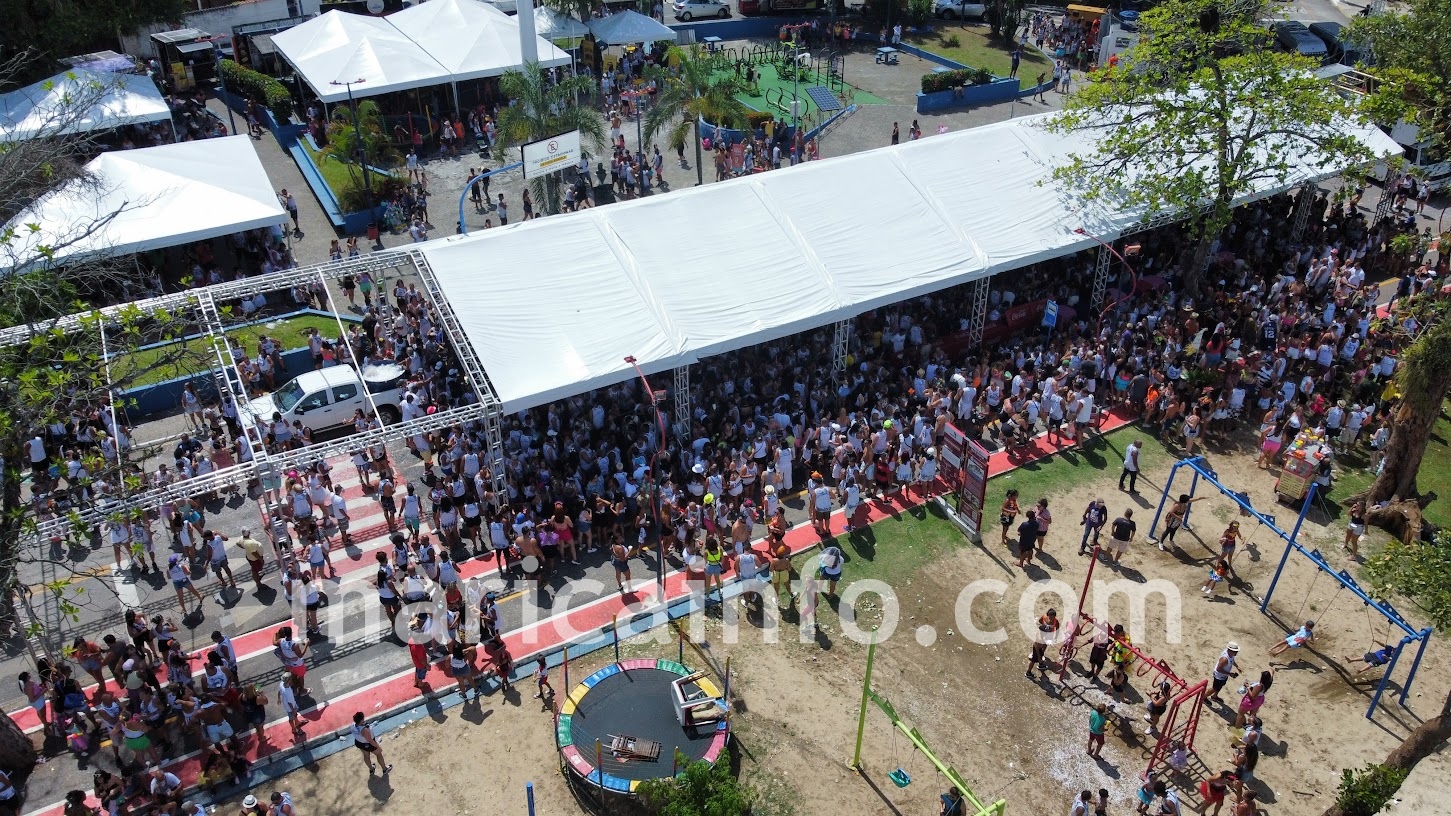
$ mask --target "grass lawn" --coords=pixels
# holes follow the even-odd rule
[[[352,187],[352,179],[347,166],[313,149],[311,144],[307,139],[303,138],[298,141],[302,148],[309,156],[336,197],[341,197],[341,192]],[[372,176],[380,181],[391,178],[391,176],[374,172]],[[375,191],[380,188],[375,185]]]
[[[1424,513],[1425,519],[1440,528],[1451,528],[1451,416],[1443,411],[1432,432],[1417,478],[1417,487],[1423,494],[1434,492],[1440,497],[1426,508]],[[1373,481],[1375,475],[1364,468],[1368,463],[1368,454],[1363,447],[1358,453],[1339,455],[1335,480],[1329,495],[1332,501],[1338,503],[1347,497],[1367,489]]]
[[[190,374],[215,367],[216,361],[210,343],[204,338],[197,338],[181,344],[168,344],[120,355],[113,363],[113,375],[119,378],[127,378],[128,387],[147,385]],[[333,318],[317,315],[304,315],[282,320],[260,323],[228,331],[228,336],[238,339],[251,355],[255,351],[260,337],[266,335],[278,340],[285,350],[306,347],[308,330],[316,327],[325,337],[337,336],[337,322]]]
[[[1011,70],[1011,49],[996,41],[989,40],[987,26],[964,25],[947,21],[939,21],[938,26],[932,33],[925,35],[904,35],[904,39],[910,44],[932,53],[972,67],[984,69],[997,77],[1007,77]],[[1025,88],[1041,70],[1051,73],[1051,62],[1034,48],[1024,48],[1019,74]],[[953,37],[959,38],[960,44],[954,47],[947,46],[945,41]]]

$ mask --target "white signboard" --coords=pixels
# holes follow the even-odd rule
[[[526,179],[531,179],[564,170],[577,164],[581,153],[579,131],[575,130],[523,145],[522,150],[523,171]]]

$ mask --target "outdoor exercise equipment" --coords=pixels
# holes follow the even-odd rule
[[[1181,741],[1189,752],[1194,753],[1194,743],[1209,684],[1206,678],[1192,684],[1177,675],[1165,661],[1153,657],[1126,638],[1117,642],[1117,647],[1132,656],[1122,664],[1126,667],[1136,658],[1139,664],[1135,671],[1136,676],[1150,678],[1149,686],[1155,686],[1162,681],[1168,681],[1175,689],[1167,710],[1159,720],[1157,740],[1152,748],[1146,772],[1151,774],[1167,764],[1176,743]],[[1058,680],[1063,685],[1072,659],[1084,643],[1092,642],[1094,635],[1103,635],[1113,641],[1112,630],[1106,622],[1097,621],[1084,610],[1095,567],[1099,560],[1100,546],[1095,544],[1086,578],[1079,597],[1078,609],[1067,628],[1068,635],[1059,650],[1061,659]]]
[[[1188,468],[1193,475],[1189,494],[1192,498],[1202,478],[1287,544],[1269,585],[1261,600],[1260,611],[1266,613],[1281,575],[1293,551],[1299,551],[1322,573],[1331,577],[1344,589],[1348,589],[1369,608],[1385,617],[1388,625],[1400,628],[1405,634],[1398,642],[1367,710],[1366,718],[1372,718],[1397,664],[1407,645],[1419,643],[1413,663],[1401,688],[1399,703],[1405,707],[1421,661],[1433,630],[1430,626],[1417,630],[1388,602],[1372,598],[1347,571],[1334,569],[1317,549],[1307,549],[1297,541],[1306,516],[1318,492],[1318,485],[1312,483],[1302,504],[1293,529],[1287,533],[1276,524],[1274,516],[1262,513],[1253,507],[1246,493],[1232,490],[1218,480],[1217,475],[1203,458],[1197,456],[1178,461],[1172,467],[1164,488],[1149,534],[1151,538],[1173,490],[1175,479],[1181,469]],[[1186,512],[1182,528],[1189,529],[1189,516]],[[1308,599],[1308,593],[1299,610]]]
[[[874,637],[869,644],[854,756],[851,767],[860,774],[865,774],[861,762],[863,740],[869,703],[874,704],[886,714],[894,729],[894,752],[898,733],[904,736],[914,748],[922,753],[937,771],[945,776],[955,789],[965,797],[968,808],[965,812],[966,816],[1004,816],[1006,804],[1003,799],[984,805],[971,790],[956,770],[939,759],[915,728],[910,727],[900,719],[888,699],[876,693],[871,686],[871,681],[877,644]],[[889,778],[898,788],[906,788],[912,781],[911,775],[900,766],[887,774]]]

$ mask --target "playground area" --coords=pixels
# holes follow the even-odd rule
[[[1197,782],[1230,766],[1236,688],[1272,666],[1268,650],[1305,618],[1317,619],[1315,644],[1273,658],[1277,678],[1260,713],[1265,723],[1255,787],[1267,814],[1317,816],[1333,801],[1340,768],[1378,761],[1417,723],[1437,712],[1451,675],[1444,641],[1433,637],[1405,709],[1396,693],[1408,674],[1399,667],[1372,721],[1364,716],[1380,672],[1357,674],[1359,656],[1387,635],[1387,623],[1298,554],[1288,560],[1266,616],[1257,603],[1275,573],[1284,545],[1218,491],[1200,484],[1190,526],[1177,535],[1178,550],[1163,552],[1143,540],[1176,454],[1134,426],[1103,437],[1089,450],[1027,465],[988,482],[984,547],[969,543],[933,506],[879,505],[872,525],[835,539],[846,556],[841,591],[867,577],[893,586],[899,602],[895,634],[876,647],[871,688],[986,805],[1004,799],[1007,814],[1062,813],[1079,790],[1107,788],[1113,813],[1128,813],[1155,740],[1145,735],[1145,701],[1162,665],[1192,685],[1206,679],[1227,641],[1238,641],[1240,676],[1223,689],[1230,708],[1207,706],[1201,714],[1187,774],[1165,773],[1190,812],[1200,812]],[[731,760],[764,795],[756,814],[936,813],[948,782],[878,705],[867,706],[859,774],[851,768],[869,647],[846,636],[836,601],[821,600],[816,637],[801,643],[795,612],[785,612],[777,643],[765,643],[759,617],[740,614],[738,642],[731,644],[718,606],[703,616],[703,637],[683,644],[671,626],[622,641],[618,658],[609,648],[572,660],[568,683],[555,669],[549,677],[560,698],[590,675],[621,661],[678,660],[720,686],[729,672]],[[526,681],[516,691],[453,708],[431,706],[423,720],[382,737],[394,769],[390,778],[367,778],[356,751],[346,751],[286,778],[282,785],[306,811],[467,814],[480,794],[500,812],[525,812],[525,782],[532,782],[538,813],[582,813],[561,772],[553,709],[530,697],[534,686]],[[1165,642],[1166,611],[1175,606],[1154,594],[1142,606],[1144,636],[1132,640],[1145,657],[1132,664],[1122,701],[1109,700],[1106,687],[1086,680],[1087,649],[1072,658],[1066,686],[1057,684],[1059,649],[1048,650],[1048,679],[1024,679],[1029,647],[1018,620],[1055,606],[1065,618],[1075,609],[1090,559],[1077,556],[1082,508],[1098,496],[1107,500],[1111,520],[1130,507],[1140,527],[1117,571],[1100,562],[1093,579],[1178,589],[1183,632],[1177,643]],[[1056,516],[1043,557],[1025,572],[999,540],[996,510],[1008,489],[1018,490],[1024,507],[1046,495]],[[1236,446],[1207,454],[1218,477],[1288,528],[1295,513],[1274,501],[1274,475],[1256,468],[1253,456]],[[1222,529],[1237,519],[1245,531],[1233,581],[1209,600],[1198,592]],[[1314,510],[1298,539],[1353,576],[1356,568],[1339,550],[1345,521]],[[981,593],[966,613],[979,631],[1007,627],[1004,640],[988,646],[965,639],[958,593],[980,578],[1002,581],[1002,594]],[[1451,788],[1438,760],[1422,765],[1401,791],[1407,801],[1444,802]],[[1098,761],[1085,753],[1089,709],[1102,700],[1112,704],[1106,744]],[[1138,495],[1115,489],[1124,449],[1133,437],[1144,444]],[[869,631],[884,619],[882,599],[865,593],[855,600],[855,627]],[[462,757],[478,757],[487,770],[464,789],[435,783],[457,771]],[[1122,591],[1099,601],[1105,621],[1130,623],[1129,595]],[[1020,602],[1035,580],[1060,580],[1053,591]]]
[[[752,109],[772,113],[789,120],[792,98],[801,99],[801,114],[816,124],[842,108],[851,105],[886,105],[886,100],[856,85],[846,75],[846,60],[842,54],[813,54],[809,48],[793,49],[789,43],[776,41],[744,42],[726,45],[713,52],[716,76],[736,76],[748,89],[736,97]]]

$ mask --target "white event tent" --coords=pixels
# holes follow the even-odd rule
[[[662,40],[674,41],[677,37],[674,30],[652,18],[631,10],[625,10],[600,18],[593,19],[586,25],[599,42],[608,45],[625,45],[637,43],[650,43]]]
[[[16,216],[7,227],[16,230],[16,238],[4,249],[9,258],[0,264],[10,269],[38,262],[37,247],[52,248],[54,262],[77,261],[100,254],[119,255],[137,253],[283,223],[288,218],[257,155],[251,139],[243,134],[139,149],[103,153],[87,165],[88,178],[46,193],[28,210]]]
[[[332,10],[272,37],[276,49],[309,85],[321,101],[330,104],[348,100],[348,88],[331,83],[364,80],[351,89],[356,98],[435,85],[448,81],[448,71],[419,45],[384,19]]]
[[[509,70],[517,69],[522,63],[518,20],[479,0],[428,0],[390,15],[385,19],[422,48],[449,72],[441,81],[455,82],[500,75]],[[570,64],[569,55],[546,40],[538,41],[538,61],[542,67],[553,67]]]
[[[355,98],[495,76],[522,65],[518,21],[480,0],[430,0],[381,18],[333,10],[271,37],[278,53],[292,65],[321,101],[332,104],[348,100],[348,88],[331,83],[363,79],[351,89]],[[570,56],[544,39],[536,39],[540,65],[551,67],[568,64]]]
[[[125,125],[171,119],[171,110],[153,80],[145,75],[103,72],[75,69],[0,96],[0,141],[13,142],[44,136],[57,136],[119,127]]]
[[[590,32],[585,24],[574,18],[546,6],[541,5],[536,7],[534,11],[535,21],[535,30],[538,35],[551,41],[568,40],[581,38]]]
[[[869,310],[1096,246],[1089,234],[1108,241],[1141,219],[1141,214],[1083,205],[1052,182],[1051,170],[1085,148],[1083,138],[1053,135],[1041,128],[1041,117],[1028,117],[720,183],[429,242],[419,247],[508,412],[516,412],[634,377],[625,356],[634,356],[647,373],[673,369],[703,358],[848,319]],[[1259,197],[1336,174],[1307,157],[1282,183],[1265,185]],[[1400,147],[1371,127],[1355,132],[1381,156],[1397,153]]]

